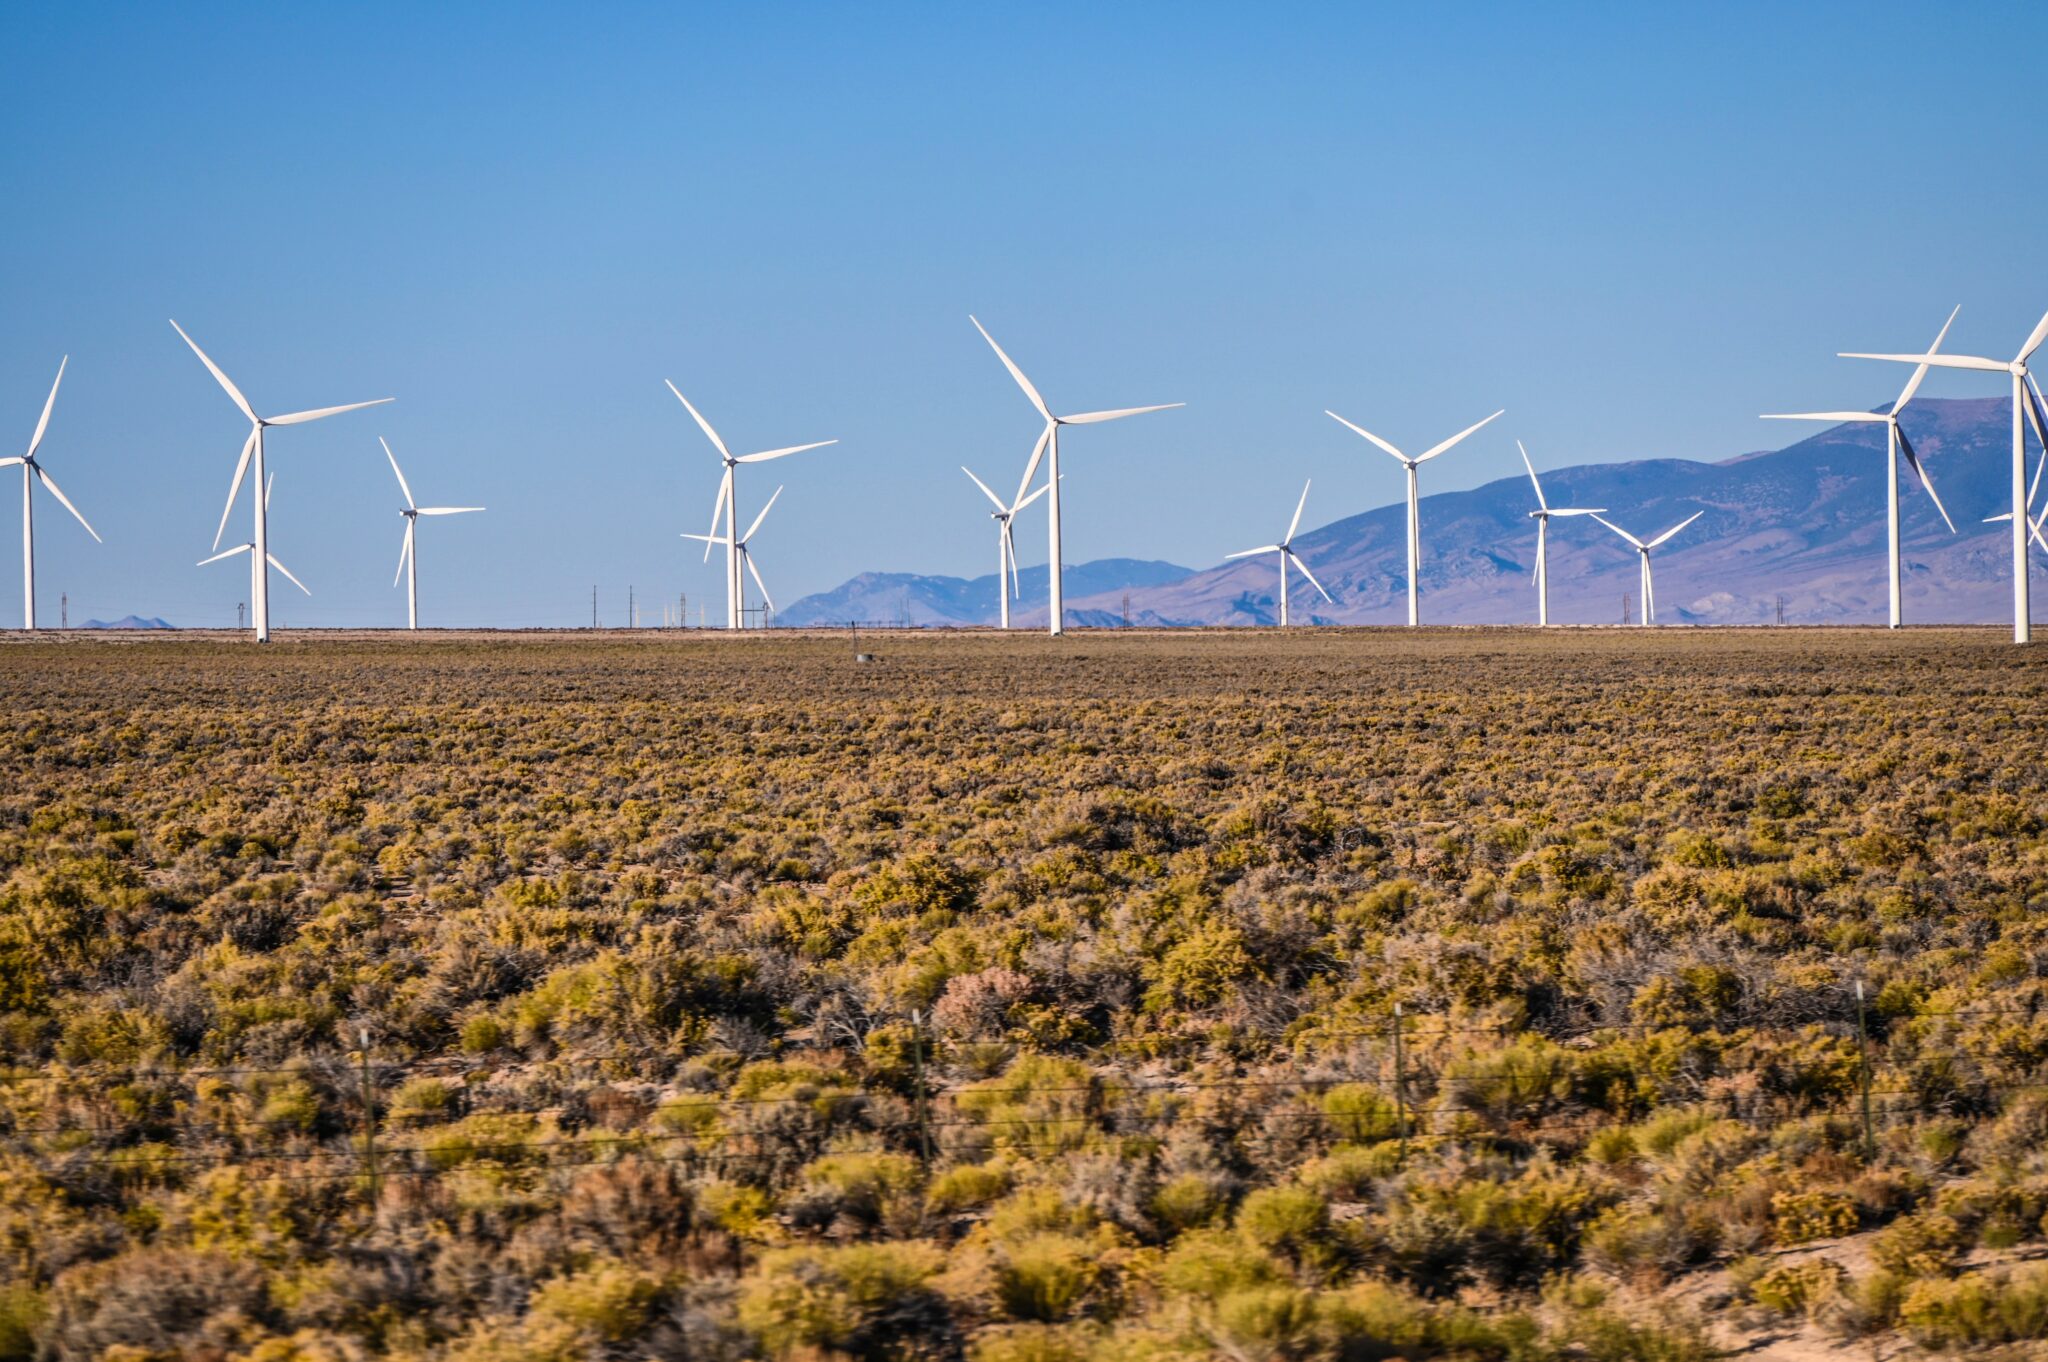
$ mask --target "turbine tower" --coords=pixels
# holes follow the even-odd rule
[[[244,553],[251,554],[250,570],[252,598],[257,586],[259,575],[254,554],[255,546],[253,542],[247,542],[230,548],[199,561],[198,566],[203,566]],[[312,593],[273,555],[266,555],[267,563],[283,575],[309,597]],[[264,490],[263,499],[267,506],[274,486],[275,476],[274,471],[268,475]]]
[[[714,543],[724,542],[727,550],[726,572],[728,601],[727,624],[728,629],[740,629],[742,625],[744,539],[734,534],[737,511],[735,468],[741,464],[762,462],[838,443],[836,439],[734,456],[716,431],[671,381],[664,380],[670,390],[679,400],[711,442],[722,460],[723,470],[708,536],[688,535],[683,537],[706,540],[705,559],[707,563]],[[725,515],[725,534],[719,538],[720,513]]]
[[[198,357],[252,426],[242,451],[214,543],[216,550],[253,457],[256,486],[267,486],[265,467],[265,431],[271,427],[300,424],[394,400],[385,398],[270,417],[260,417],[242,393],[174,320],[170,323]],[[254,531],[252,546],[254,577],[251,606],[255,642],[269,642],[268,579],[266,564],[273,563],[268,552],[267,506],[265,497],[254,495]]]
[[[19,463],[23,468],[22,507],[24,595],[24,629],[36,629],[32,489],[38,479],[98,542],[103,542],[90,525],[49,476],[36,457],[48,426],[54,403],[68,360],[66,355],[60,362],[60,367],[24,456],[0,459],[0,468]]]
[[[1407,500],[1407,555],[1408,625],[1413,628],[1419,624],[1419,570],[1420,548],[1417,469],[1419,465],[1445,452],[1501,415],[1504,411],[1498,411],[1412,459],[1387,441],[1327,409],[1326,414],[1401,462],[1406,470]]]
[[[1639,586],[1642,605],[1640,624],[1646,627],[1655,624],[1654,588],[1651,563],[1651,551],[1672,538],[1704,513],[1700,511],[1645,543],[1597,513],[1592,517],[1629,542],[1639,552]]]
[[[1832,423],[1883,423],[1888,429],[1886,499],[1888,534],[1889,628],[1902,628],[1902,569],[1898,463],[1902,455],[1954,534],[1956,529],[1900,423],[1900,415],[1928,374],[1929,364],[1919,364],[1887,412],[1829,412],[1765,415],[1760,419],[1822,421]],[[1929,350],[1930,355],[1938,351],[1960,308],[1953,309]]]
[[[1539,525],[1534,572],[1538,596],[1539,614],[1539,627],[1548,625],[1547,527],[1551,518],[1599,514],[1608,508],[1549,508],[1532,463],[1521,441],[1517,439],[1517,447],[1528,471],[1535,491],[1539,509],[1529,512],[1530,517],[1537,519]]]
[[[408,588],[408,630],[417,630],[416,522],[419,516],[441,516],[484,511],[484,507],[417,507],[407,482],[387,442],[380,435],[379,442],[386,454],[406,500],[406,507],[400,511],[406,522],[398,571],[394,575],[394,588],[402,574],[406,577]]]
[[[783,488],[779,485],[765,504],[744,536],[720,539],[715,532],[709,535],[682,533],[683,538],[704,541],[708,545],[723,542],[728,543],[736,552],[738,560],[747,574],[751,575],[760,590],[769,610],[775,610],[772,598],[752,560],[749,545],[754,535],[760,528]],[[735,615],[743,618],[743,598],[735,598]]]
[[[2030,391],[2029,359],[2048,337],[2048,314],[2044,314],[2013,360],[2004,362],[1984,357],[1936,354],[1908,355],[1863,353],[1845,353],[1843,357],[1874,359],[1920,365],[2004,373],[2009,376],[2011,396],[2011,438],[2012,556],[2014,579],[2014,643],[2025,644],[2031,636],[2028,550],[2028,523],[2024,430],[2027,421],[2032,421],[2038,439],[2048,448],[2048,420],[2044,420],[2038,393]]]
[[[1277,554],[1280,578],[1279,593],[1279,627],[1289,627],[1289,593],[1288,568],[1290,561],[1328,602],[1335,603],[1291,545],[1304,509],[1311,482],[1305,480],[1304,489],[1286,535],[1277,543],[1225,555],[1226,560],[1249,557],[1269,552]]]
[[[1099,423],[1186,405],[1175,403],[1056,416],[1029,380],[971,313],[970,320],[990,346],[1046,424],[1019,488],[1030,483],[1041,456],[1049,452],[1048,478],[1049,552],[1049,634],[1056,636],[1064,633],[1062,538],[1059,457],[1059,431],[1062,426]]]
[[[1021,597],[1013,532],[1013,522],[1017,513],[1047,492],[1049,484],[1007,505],[970,470],[962,465],[962,470],[997,508],[990,516],[999,526],[999,566],[997,581],[1000,609],[1000,629],[1007,630],[1011,627],[1010,606],[1013,592]]]

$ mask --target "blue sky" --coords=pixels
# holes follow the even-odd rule
[[[223,564],[200,571],[246,426],[165,322],[175,316],[268,412],[392,395],[394,405],[276,433],[275,549],[316,595],[275,594],[283,624],[400,624],[398,494],[375,437],[390,439],[422,501],[487,504],[488,513],[422,528],[422,618],[430,624],[578,624],[597,584],[607,624],[624,622],[626,591],[718,607],[723,578],[676,535],[708,522],[718,463],[661,380],[673,379],[739,449],[838,437],[837,447],[742,471],[746,508],[788,485],[757,543],[758,563],[782,603],[868,568],[983,574],[991,557],[982,500],[956,466],[1014,487],[1036,420],[966,320],[975,311],[1059,410],[1185,400],[1187,409],[1078,432],[1065,445],[1069,561],[1120,554],[1202,565],[1269,536],[1312,475],[1311,525],[1398,498],[1400,468],[1321,415],[1328,406],[1404,445],[1427,445],[1501,406],[1508,415],[1426,470],[1426,493],[1514,472],[1518,434],[1543,466],[1650,456],[1716,458],[1797,438],[1754,419],[1760,411],[1881,404],[1898,376],[1832,358],[1836,349],[1920,347],[1959,302],[1950,348],[2009,354],[2048,303],[2031,256],[2047,204],[2031,136],[2040,118],[2021,54],[2048,50],[2039,6],[1220,6],[73,6],[0,10],[0,63],[10,108],[0,140],[0,414],[25,442],[61,354],[72,358],[43,459],[108,540],[96,547],[47,499],[37,505],[41,609],[231,624],[247,575]],[[0,622],[19,612],[11,480],[0,522]],[[1025,562],[1044,561],[1042,515],[1019,527]],[[1931,380],[1933,394],[1992,392],[1965,374]]]

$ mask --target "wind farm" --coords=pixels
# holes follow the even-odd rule
[[[1985,60],[2048,45],[2048,11],[2021,6],[1530,7],[708,7],[104,7],[10,13],[0,401],[21,423],[22,595],[0,638],[0,1362],[2036,1362],[2048,1348],[2048,674],[2034,613],[2048,610],[2048,293],[2028,275],[2048,184],[2024,169],[2037,92]]]

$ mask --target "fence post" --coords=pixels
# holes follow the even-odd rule
[[[370,1058],[370,1033],[366,1026],[359,1029],[360,1054],[361,1094],[365,1143],[365,1162],[368,1178],[370,1202],[374,1213],[379,1191],[379,1174],[376,1141],[375,1095]]]
[[[1395,1065],[1395,1095],[1399,1136],[1399,1160],[1404,1167],[1408,1154],[1409,1124],[1405,1094],[1405,1057],[1403,1045],[1403,1009],[1401,1003],[1395,1002],[1393,1012],[1393,1049]]]
[[[922,1019],[921,1010],[914,1009],[912,1013],[912,1051],[915,1091],[915,1107],[919,1136],[920,1159],[928,1171],[931,1161],[929,1118],[922,1052]]]
[[[1862,1122],[1866,1159],[1875,1159],[1876,1152],[1871,1097],[1871,1083],[1872,1079],[1865,1005],[1864,981],[1857,979],[1854,986],[1857,1006],[1857,1031],[1859,1054],[1859,1069]]]

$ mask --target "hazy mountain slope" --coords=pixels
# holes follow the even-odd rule
[[[1000,616],[995,573],[972,579],[904,573],[864,573],[830,591],[798,599],[776,616],[776,624],[790,626],[833,625],[852,621],[930,625],[994,624]],[[1192,574],[1194,569],[1157,561],[1106,559],[1066,567],[1065,584],[1069,595],[1113,596],[1119,603],[1123,591],[1165,587]],[[1044,564],[1019,570],[1022,599],[1013,605],[1021,622],[1033,611],[1042,623],[1049,574]]]

